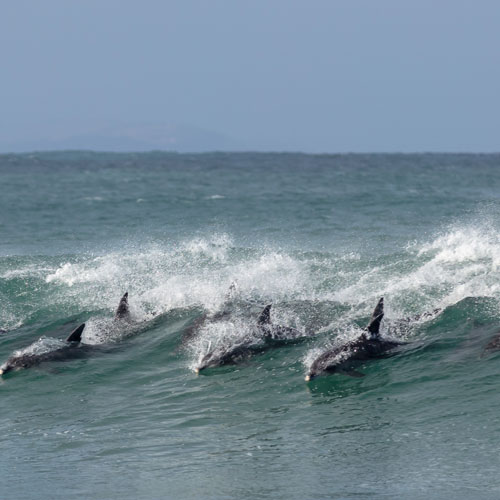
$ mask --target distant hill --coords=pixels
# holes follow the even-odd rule
[[[158,124],[153,125],[136,125],[87,133],[87,134],[47,139],[28,139],[16,142],[5,142],[0,140],[0,152],[16,152],[60,150],[84,150],[124,152],[160,150],[183,152],[234,151],[246,149],[242,143],[232,138],[219,133],[187,125]]]

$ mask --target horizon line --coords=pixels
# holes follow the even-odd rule
[[[51,154],[74,153],[101,154],[127,155],[130,154],[143,155],[155,153],[179,155],[231,154],[287,154],[317,156],[337,156],[360,155],[499,155],[500,151],[448,151],[444,150],[400,151],[362,151],[310,152],[298,150],[218,150],[218,149],[202,151],[182,151],[159,149],[120,151],[110,150],[78,149],[48,149],[36,150],[0,152],[0,156],[17,155]]]

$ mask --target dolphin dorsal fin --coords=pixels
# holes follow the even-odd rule
[[[270,311],[272,304],[268,304],[261,313],[258,319],[258,324],[261,325],[269,324],[271,323],[270,316]]]
[[[376,337],[379,335],[380,325],[382,320],[384,316],[384,313],[381,313],[380,315],[373,319],[367,327],[366,329],[374,336]]]
[[[372,321],[379,316],[379,315],[384,313],[384,299],[385,298],[381,297],[378,302],[373,312],[371,317],[370,322]]]
[[[128,298],[128,292],[126,292],[122,297],[119,304],[115,314],[115,318],[122,318],[127,317],[129,313]]]
[[[66,340],[68,342],[80,342],[83,331],[85,327],[85,322],[78,327],[74,330],[71,333]]]
[[[382,320],[384,316],[384,300],[382,296],[378,302],[373,312],[371,317],[370,322],[365,329],[373,335],[377,336],[379,335],[380,325]]]
[[[237,286],[235,281],[232,281],[230,285],[226,294],[225,299],[227,302],[232,300],[235,296],[237,291]]]

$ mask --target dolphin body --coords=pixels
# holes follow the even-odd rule
[[[259,316],[256,327],[256,337],[251,337],[247,340],[237,345],[229,346],[226,350],[208,352],[201,360],[196,370],[196,374],[207,368],[221,366],[227,364],[233,364],[244,358],[253,354],[262,353],[270,348],[277,347],[294,343],[305,338],[304,334],[298,330],[290,327],[271,324],[270,311],[272,305],[267,305]],[[265,343],[254,343],[260,337]]]
[[[11,371],[31,367],[47,361],[64,361],[83,357],[91,350],[95,349],[95,346],[87,345],[81,343],[81,337],[85,327],[85,322],[71,332],[67,338],[64,345],[40,354],[26,352],[27,349],[17,351],[11,356],[0,367],[0,376]],[[128,291],[122,297],[120,301],[114,317],[115,321],[119,320],[130,321],[130,315],[128,301]]]
[[[487,343],[482,352],[481,357],[485,356],[486,354],[500,350],[500,332],[497,332],[493,338]]]
[[[0,376],[11,371],[31,367],[46,361],[50,361],[63,360],[81,357],[83,353],[82,349],[77,349],[80,345],[83,331],[85,327],[85,322],[71,332],[66,341],[66,345],[60,347],[60,348],[39,354],[27,353],[26,350],[16,352],[8,358],[6,362],[1,365],[0,370]]]
[[[355,377],[363,377],[365,374],[352,369],[353,362],[365,361],[374,358],[382,357],[388,351],[404,343],[383,339],[380,335],[380,325],[384,315],[383,306],[383,296],[375,308],[370,321],[364,332],[356,339],[329,350],[320,355],[312,364],[304,380],[309,381],[321,374],[330,373],[340,373]]]
[[[196,318],[188,327],[184,329],[182,337],[182,345],[185,347],[191,343],[198,335],[202,327],[208,323],[213,323],[228,318],[231,314],[231,306],[235,298],[237,291],[237,286],[235,282],[232,281],[225,296],[225,300],[222,306],[222,309],[211,314],[205,313]]]
[[[196,374],[206,369],[221,366],[228,364],[234,364],[246,357],[262,349],[258,349],[255,345],[252,349],[252,345],[248,342],[241,345],[231,347],[224,351],[218,352],[216,351],[208,353],[202,358],[199,365],[195,370]]]

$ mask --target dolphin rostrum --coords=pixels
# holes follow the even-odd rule
[[[330,373],[340,373],[356,377],[363,377],[364,374],[352,369],[353,362],[363,361],[383,356],[388,351],[402,344],[402,342],[383,339],[380,334],[380,325],[384,315],[383,306],[383,296],[379,301],[373,312],[371,319],[364,331],[357,339],[335,347],[323,353],[315,359],[308,371],[305,380],[309,381],[321,374]]]

